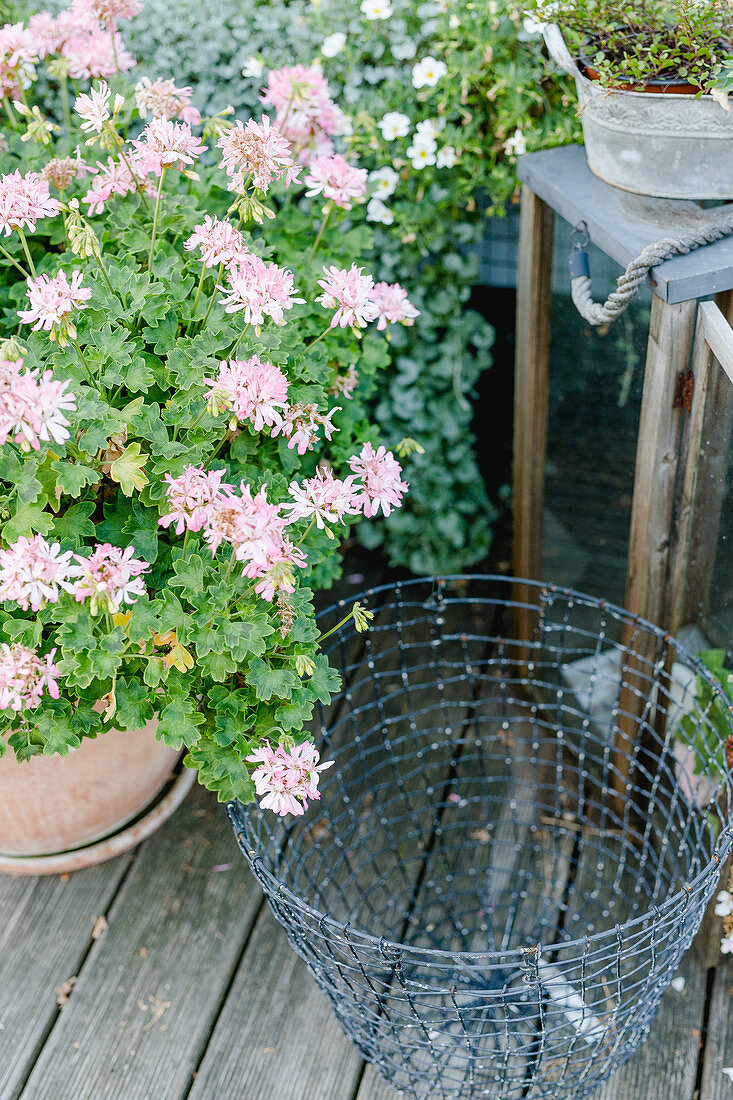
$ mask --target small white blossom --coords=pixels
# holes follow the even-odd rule
[[[724,890],[718,893],[714,911],[717,916],[725,917],[733,914],[733,897],[729,891]]]
[[[454,167],[458,159],[455,148],[452,146],[448,145],[443,147],[437,152],[436,162],[437,168],[446,168],[450,169]]]
[[[523,31],[526,36],[531,37],[535,37],[543,33],[544,24],[535,19],[530,15],[526,15],[523,21]]]
[[[441,60],[437,60],[430,55],[416,64],[412,70],[412,80],[413,86],[417,89],[424,87],[434,87],[438,82],[447,72],[447,65]]]
[[[372,193],[374,197],[383,200],[390,197],[395,191],[399,181],[399,175],[392,167],[386,166],[369,173],[369,183],[374,186]]]
[[[524,155],[527,151],[526,139],[521,129],[517,129],[513,135],[504,142],[503,147],[506,153],[511,156],[519,156]]]
[[[394,223],[394,214],[388,208],[381,199],[375,197],[369,200],[366,210],[366,217],[368,221],[377,222],[386,225],[390,225]]]
[[[449,23],[450,29],[457,30],[460,26],[460,18],[454,13],[449,16]]]
[[[347,40],[346,34],[342,32],[336,32],[326,37],[323,42],[321,48],[321,52],[324,57],[333,57],[340,53],[344,48]]]
[[[722,954],[733,954],[733,934],[728,936],[721,939],[720,950]]]
[[[393,14],[393,10],[390,0],[363,0],[359,8],[368,20],[386,20]]]
[[[258,79],[262,76],[265,68],[264,62],[256,56],[252,55],[247,58],[241,71],[243,76]]]
[[[424,134],[416,133],[413,137],[413,144],[407,148],[407,155],[412,158],[419,151],[423,150],[429,154],[434,154],[437,150],[437,143],[434,137],[429,134]]]
[[[445,128],[447,121],[443,118],[439,117],[437,118],[424,120],[418,123],[416,127],[417,134],[422,137],[435,139]]]
[[[416,143],[407,149],[407,154],[411,161],[413,168],[419,170],[427,166],[431,166],[436,164],[436,155],[434,150],[424,144],[418,144]]]
[[[382,133],[384,140],[391,141],[408,135],[410,126],[410,119],[405,114],[398,112],[388,112],[383,117],[378,124],[378,126]]]

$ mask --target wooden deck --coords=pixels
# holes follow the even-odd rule
[[[59,878],[0,878],[0,1100],[332,1100],[393,1100],[397,1093],[377,1076],[344,1037],[327,1003],[272,916],[237,847],[223,808],[206,792],[197,787],[171,820],[133,853],[102,866]],[[634,1058],[595,1094],[604,1100],[733,1100],[733,1082],[721,1071],[733,1063],[733,958],[719,956],[715,924],[709,920],[680,967],[677,984],[665,994],[651,1037]]]

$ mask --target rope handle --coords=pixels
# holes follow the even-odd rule
[[[569,261],[572,299],[581,316],[593,326],[609,325],[624,313],[653,268],[677,255],[683,255],[733,234],[733,202],[709,211],[709,216],[697,226],[681,233],[676,237],[667,237],[647,246],[627,267],[617,281],[617,287],[602,305],[594,301],[592,295],[588,247],[590,240],[585,222],[580,222],[573,233],[583,239],[573,240]]]

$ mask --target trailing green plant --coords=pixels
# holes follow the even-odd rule
[[[187,752],[186,761],[221,799],[255,797],[278,812],[302,813],[309,798],[317,797],[318,758],[303,729],[317,700],[326,703],[340,680],[320,651],[311,595],[340,571],[338,544],[359,515],[389,514],[407,489],[394,456],[380,446],[364,405],[375,373],[388,362],[384,332],[413,323],[415,311],[401,286],[378,285],[357,263],[373,248],[363,216],[366,173],[335,156],[305,169],[295,158],[305,150],[266,117],[233,122],[229,117],[200,118],[187,90],[168,80],[142,80],[134,90],[119,71],[133,65],[115,23],[137,7],[137,0],[75,0],[70,11],[4,32],[16,45],[5,61],[6,147],[0,155],[0,337],[0,714],[0,754],[9,746],[20,760],[68,751],[109,729],[136,730],[157,717],[157,737]],[[58,122],[29,98],[38,59],[46,54],[51,77],[76,94],[95,70],[110,78],[66,101]],[[295,126],[294,100],[303,90],[288,71],[271,74],[271,103],[281,127]],[[340,112],[317,73],[299,106],[326,128],[340,122]],[[356,628],[365,629],[369,615],[354,607]]]
[[[703,665],[715,678],[719,687],[719,691],[700,676],[695,677],[695,703],[691,714],[684,714],[680,720],[680,726],[686,737],[687,742],[694,750],[694,773],[698,774],[712,763],[721,775],[727,775],[727,764],[725,756],[725,744],[730,735],[730,723],[733,705],[733,675],[725,664],[727,656],[725,650],[712,649],[701,652],[698,656]]]
[[[716,85],[724,62],[729,60],[733,44],[733,9],[727,0],[626,0],[610,6],[605,0],[565,0],[560,4],[549,4],[544,0],[530,0],[529,8],[542,20],[556,22],[562,30],[570,49],[588,66],[594,70],[603,85],[611,88],[652,83],[686,82],[704,91],[711,91]]]

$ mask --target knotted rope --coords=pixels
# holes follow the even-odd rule
[[[575,245],[570,256],[570,267],[572,298],[578,310],[585,320],[595,326],[611,323],[624,312],[642,284],[646,281],[650,270],[676,255],[687,254],[696,249],[719,240],[733,233],[733,202],[710,211],[710,217],[693,228],[680,233],[677,237],[668,237],[646,247],[636,259],[632,261],[617,281],[617,287],[602,305],[592,299],[589,260],[585,245]]]

